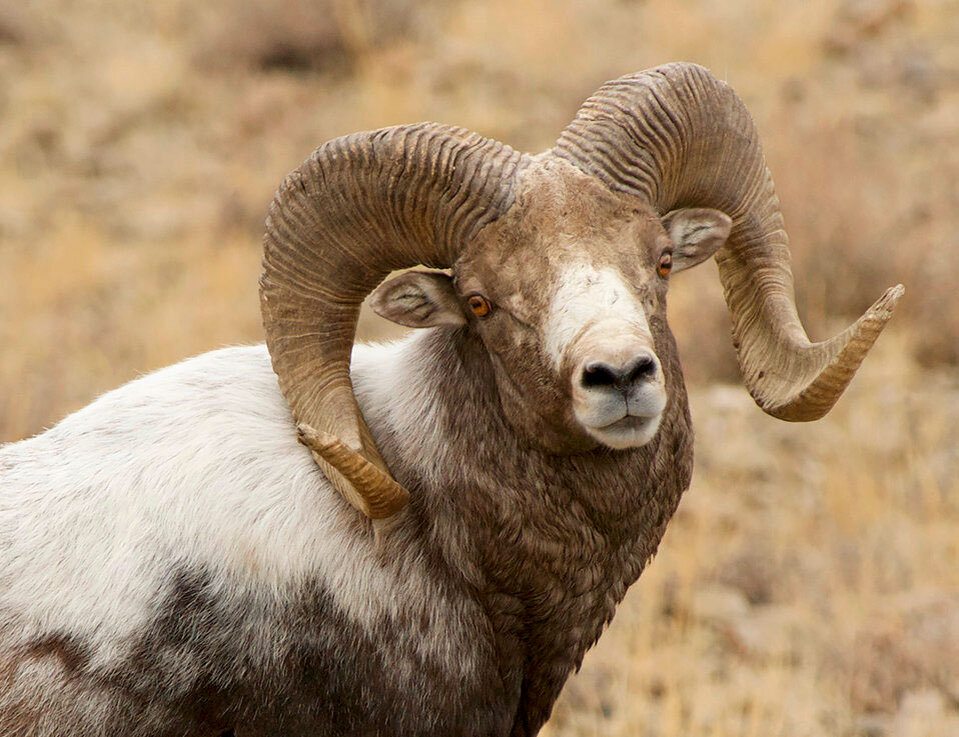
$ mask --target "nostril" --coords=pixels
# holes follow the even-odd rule
[[[581,382],[584,387],[612,386],[617,383],[619,375],[617,371],[607,364],[600,362],[591,362],[584,367],[581,378]]]
[[[656,371],[656,363],[654,359],[649,356],[639,356],[624,372],[624,384],[629,385],[644,379],[652,378]]]
[[[593,361],[586,364],[583,369],[580,378],[581,383],[584,388],[612,387],[625,392],[633,385],[653,378],[658,370],[658,363],[652,355],[644,353],[634,358],[624,366],[619,367],[600,361]]]

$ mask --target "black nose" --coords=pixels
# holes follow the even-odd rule
[[[624,365],[617,367],[602,361],[589,362],[584,366],[581,377],[581,383],[585,388],[600,387],[612,387],[625,391],[635,384],[654,377],[657,370],[657,360],[647,352],[636,356]]]

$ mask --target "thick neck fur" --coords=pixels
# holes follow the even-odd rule
[[[503,417],[486,348],[467,329],[429,330],[404,343],[393,374],[384,378],[354,366],[356,391],[379,446],[397,479],[411,491],[411,504],[400,518],[380,529],[385,557],[400,556],[404,545],[420,545],[433,562],[479,602],[491,620],[504,681],[521,683],[520,721],[513,734],[533,734],[546,719],[565,680],[612,617],[616,605],[653,554],[689,480],[692,466],[692,436],[685,391],[671,335],[660,348],[670,398],[658,436],[642,448],[625,451],[601,449],[579,455],[555,456],[524,444]]]

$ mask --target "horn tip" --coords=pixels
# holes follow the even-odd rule
[[[777,402],[766,399],[756,399],[757,403],[766,413],[783,420],[797,422],[818,420],[827,414],[843,392],[867,354],[890,319],[898,302],[905,293],[905,288],[901,283],[887,289],[883,294],[850,329],[835,340],[842,340],[843,349],[826,363],[811,382],[789,398]],[[820,346],[813,346],[813,351]]]
[[[310,425],[306,423],[299,423],[297,426],[298,441],[306,447],[322,456],[324,456],[332,449],[341,444],[338,439],[329,433],[317,431]]]
[[[905,294],[905,287],[901,283],[887,289],[884,293],[874,304],[868,311],[877,317],[885,320],[889,319],[902,296]]]
[[[297,428],[298,440],[318,457],[330,465],[321,467],[334,487],[351,505],[370,519],[383,519],[394,516],[409,504],[409,492],[382,470],[377,468],[359,453],[348,448],[337,436],[325,431],[318,431],[307,423],[298,423]]]

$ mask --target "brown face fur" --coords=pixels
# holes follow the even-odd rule
[[[638,198],[613,193],[593,178],[557,159],[543,159],[522,172],[514,205],[504,216],[484,229],[453,266],[451,283],[444,275],[411,273],[386,282],[372,297],[372,306],[379,314],[406,325],[421,326],[468,322],[484,343],[494,369],[502,408],[512,427],[531,445],[558,454],[585,452],[601,444],[574,414],[584,347],[607,352],[624,343],[647,347],[656,363],[672,350],[666,323],[667,278],[656,273],[663,253],[675,253],[677,271],[709,256],[726,240],[729,219],[715,211],[694,211],[698,217],[682,221],[697,237],[688,237],[674,224],[669,235],[662,219]],[[600,274],[616,284],[615,305],[604,314],[615,321],[620,314],[634,317],[613,330],[597,326],[589,313],[592,281]],[[558,350],[552,316],[565,309],[564,294],[578,294],[585,304],[570,304],[570,314],[562,319],[566,339]],[[476,316],[469,299],[480,294],[491,307],[486,315]],[[668,392],[661,373],[657,378],[663,399]]]
[[[485,318],[470,317],[491,355],[505,415],[522,435],[556,453],[582,452],[598,445],[572,416],[572,361],[564,360],[557,369],[547,352],[545,332],[555,293],[567,265],[585,261],[598,269],[608,266],[620,273],[650,314],[663,314],[656,324],[665,329],[665,281],[656,276],[655,267],[660,252],[670,244],[658,217],[634,198],[615,195],[591,178],[557,161],[528,172],[512,211],[484,231],[453,268],[456,292],[464,297],[477,293],[487,296],[494,308]]]

